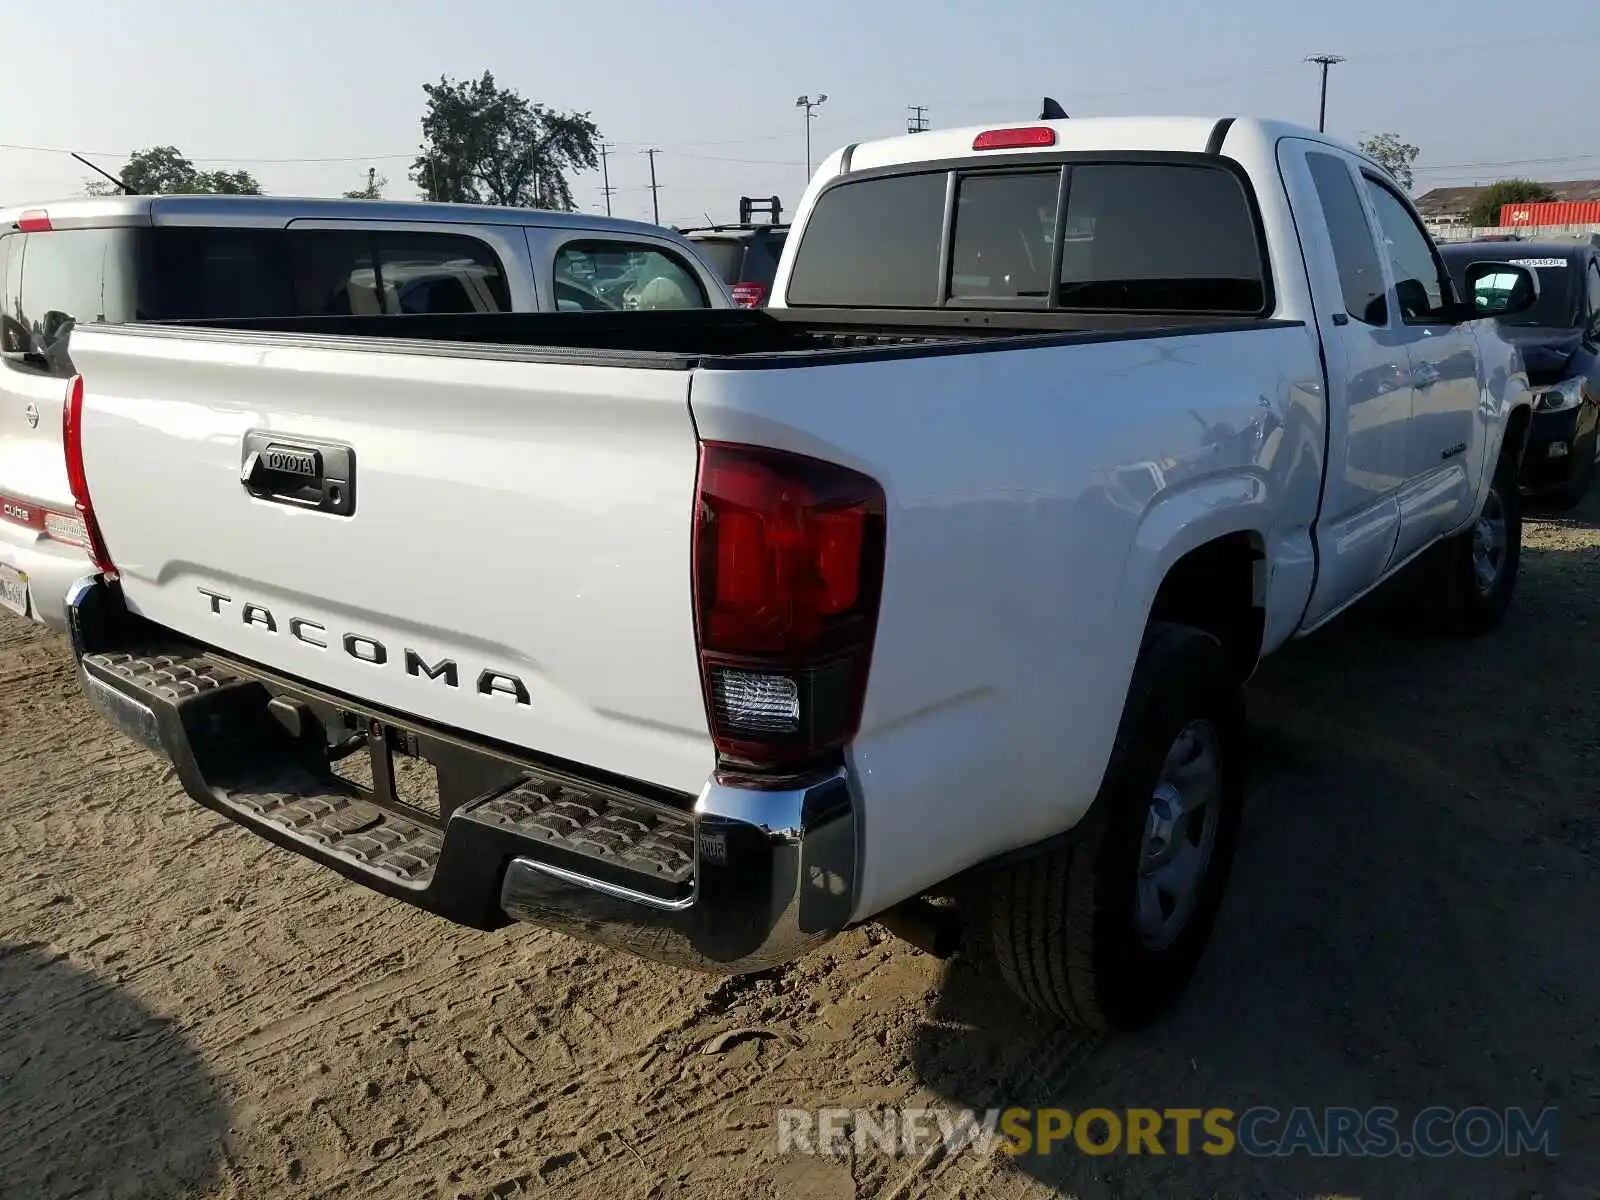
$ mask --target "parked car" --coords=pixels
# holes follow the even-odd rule
[[[65,464],[98,567],[71,591],[73,647],[89,699],[119,727],[169,760],[197,802],[366,886],[472,927],[532,921],[668,962],[733,973],[773,967],[870,918],[945,953],[945,909],[922,898],[960,878],[985,906],[977,927],[1022,1001],[1084,1026],[1139,1026],[1180,992],[1208,942],[1234,854],[1247,770],[1242,688],[1259,661],[1408,567],[1432,622],[1469,636],[1497,626],[1517,587],[1521,530],[1516,472],[1529,427],[1530,393],[1516,350],[1475,300],[1488,287],[1502,316],[1528,310],[1540,293],[1534,270],[1498,262],[1466,269],[1464,303],[1405,194],[1381,168],[1342,143],[1291,124],[1231,119],[1060,120],[919,134],[835,151],[812,180],[765,311],[516,316],[320,317],[73,329]],[[430,760],[439,786],[422,800],[395,791],[395,754]],[[348,753],[367,756],[367,783],[337,769]]]
[[[1600,449],[1600,246],[1594,239],[1489,244],[1455,243],[1441,249],[1459,285],[1469,264],[1482,261],[1511,263],[1535,270],[1542,286],[1534,308],[1497,317],[1503,333],[1521,350],[1534,393],[1532,422],[1522,478],[1524,487],[1559,507],[1570,508],[1581,502],[1593,481]],[[1478,295],[1484,314],[1495,316],[1512,292],[1514,275],[1483,279]]]
[[[60,347],[69,318],[103,322],[340,313],[364,315],[615,310],[569,276],[574,261],[627,255],[644,286],[660,275],[671,283],[670,295],[657,288],[641,305],[728,307],[733,302],[724,284],[687,240],[657,226],[587,215],[461,205],[221,196],[149,196],[74,200],[37,208],[0,211],[0,605],[64,630],[66,591],[87,563],[87,533],[73,506],[61,459],[62,403],[73,366]]]
[[[743,224],[701,227],[680,230],[729,285],[736,304],[746,308],[758,308],[766,304],[790,226],[779,224]]]

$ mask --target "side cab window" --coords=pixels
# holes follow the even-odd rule
[[[565,242],[554,254],[553,287],[558,312],[707,309],[711,304],[697,274],[680,256],[662,247],[607,238]]]
[[[1392,265],[1394,281],[1393,294],[1402,322],[1408,325],[1447,324],[1454,301],[1454,290],[1448,274],[1429,237],[1408,206],[1388,185],[1370,174],[1365,176],[1373,207],[1377,215],[1387,253]]]

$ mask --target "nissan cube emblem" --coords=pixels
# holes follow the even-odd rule
[[[30,402],[26,407],[24,413],[27,422],[31,428],[37,428],[40,418],[40,414],[36,405]]]

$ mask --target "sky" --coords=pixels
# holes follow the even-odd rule
[[[811,125],[813,163],[842,144],[905,132],[909,105],[924,105],[933,128],[1030,119],[1048,94],[1073,115],[1251,115],[1317,124],[1318,69],[1303,60],[1320,52],[1346,56],[1329,74],[1328,132],[1352,140],[1389,130],[1421,148],[1414,190],[1521,175],[1552,180],[1600,177],[1600,7],[1589,0],[1544,0],[1524,11],[1501,0],[1292,2],[1235,0],[1224,6],[1172,0],[807,0],[801,3],[631,0],[75,0],[57,19],[35,5],[30,19],[6,22],[0,57],[8,101],[0,110],[0,205],[80,194],[91,172],[64,153],[74,149],[114,172],[131,149],[171,143],[205,169],[248,169],[270,194],[333,195],[364,184],[369,166],[388,179],[387,198],[414,198],[407,171],[418,144],[424,82],[475,77],[486,70],[531,101],[591,114],[608,144],[614,214],[652,220],[647,149],[654,146],[662,222],[736,221],[739,195],[777,196],[791,210],[806,184],[806,123],[797,96],[827,94]],[[579,208],[605,212],[599,171],[573,179]]]

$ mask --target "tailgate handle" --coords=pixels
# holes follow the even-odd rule
[[[354,450],[346,444],[318,439],[287,438],[264,431],[250,431],[243,437],[240,482],[248,494],[257,499],[339,516],[352,516],[355,504]]]

